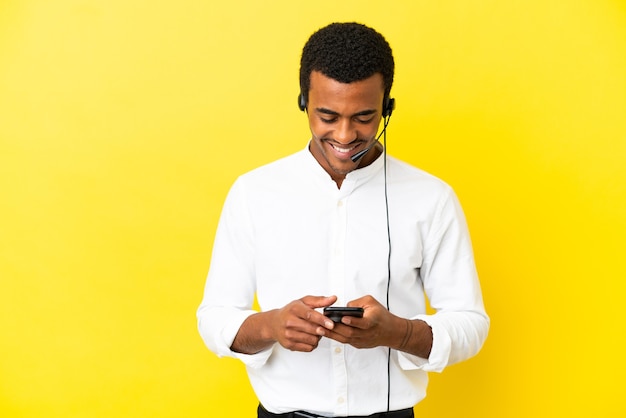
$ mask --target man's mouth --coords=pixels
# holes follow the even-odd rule
[[[346,146],[341,147],[337,145],[330,143],[328,144],[336,151],[341,154],[348,154],[354,150],[357,146],[358,145],[353,145],[349,147],[344,147]]]

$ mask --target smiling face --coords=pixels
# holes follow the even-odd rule
[[[310,87],[307,106],[309,123],[312,136],[310,151],[319,163],[329,174],[339,187],[347,174],[357,168],[371,164],[381,152],[379,148],[375,147],[376,135],[382,116],[382,108],[384,93],[384,85],[382,76],[379,72],[366,79],[349,83],[342,83],[325,76],[321,72],[313,71],[310,76]],[[371,148],[363,158],[353,162],[350,157],[366,148]]]

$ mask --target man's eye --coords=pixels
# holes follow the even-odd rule
[[[358,123],[365,124],[367,124],[373,121],[374,118],[372,117],[370,118],[364,119],[358,118],[356,119]]]
[[[330,124],[335,122],[338,119],[336,118],[320,118],[320,120],[324,123]]]

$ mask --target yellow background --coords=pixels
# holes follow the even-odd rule
[[[196,331],[195,311],[201,297],[214,232],[225,193],[238,174],[302,148],[308,139],[307,119],[296,107],[300,50],[311,32],[332,21],[357,20],[381,30],[394,49],[397,71],[392,93],[398,104],[387,133],[390,153],[442,177],[455,188],[467,212],[492,329],[484,349],[477,357],[431,377],[428,398],[415,408],[418,416],[457,417],[624,416],[625,335],[626,133],[626,2],[617,0],[351,1],[251,1],[3,0],[0,11],[0,417],[253,417],[256,401],[239,362],[217,358],[204,347]]]

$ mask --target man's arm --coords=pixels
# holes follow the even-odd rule
[[[294,351],[310,352],[316,348],[322,336],[326,335],[328,331],[333,329],[334,323],[314,309],[329,306],[337,300],[335,296],[325,297],[308,296],[292,302],[282,308],[254,314],[249,316],[242,324],[231,346],[231,350],[243,354],[255,354],[268,348],[276,342],[288,349]]]

